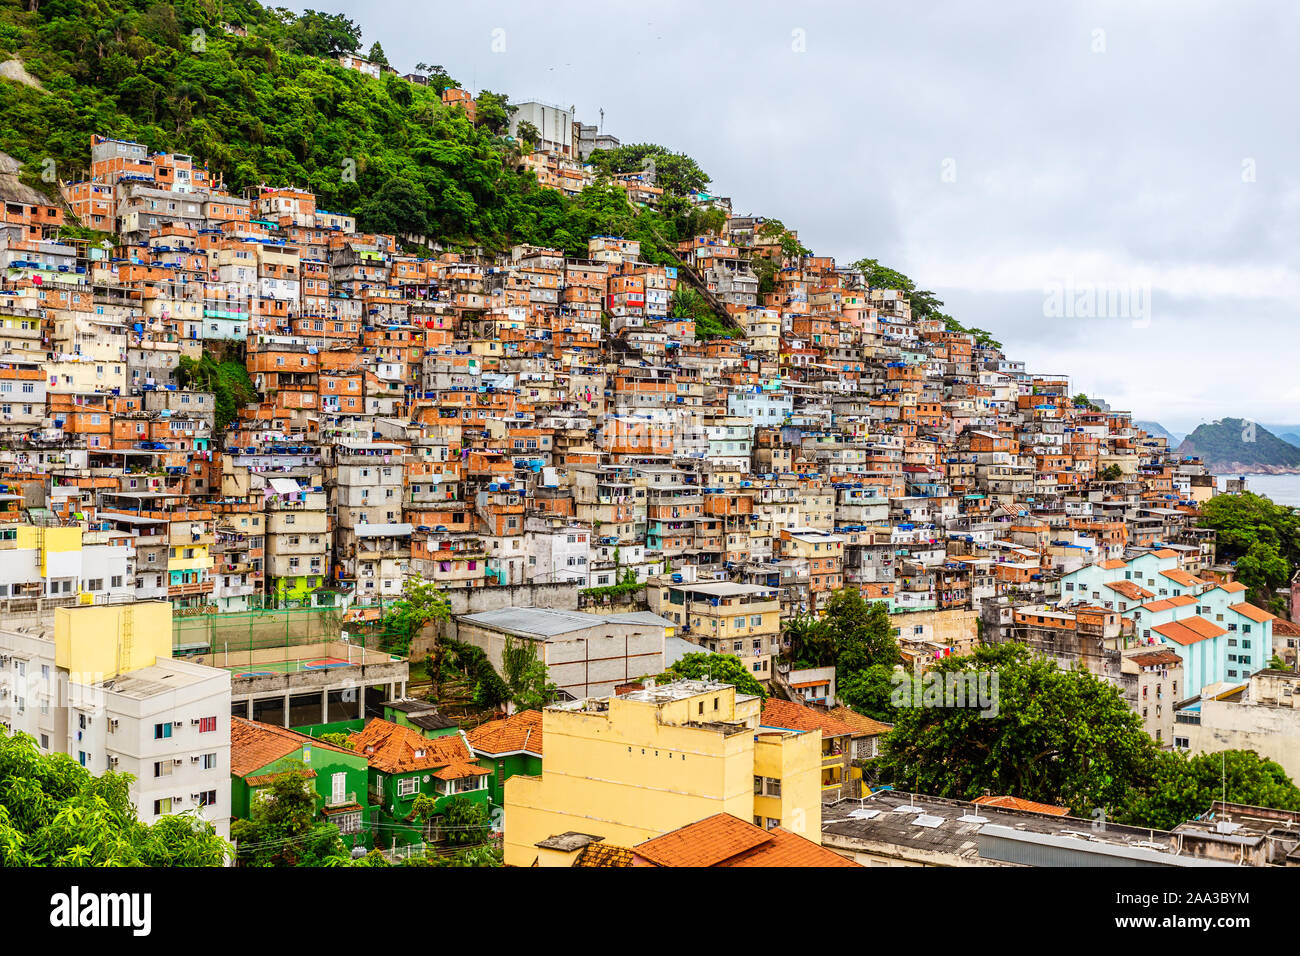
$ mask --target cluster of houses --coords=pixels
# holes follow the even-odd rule
[[[213,716],[218,722],[170,765],[196,780],[157,790],[162,757],[136,765],[138,804],[161,814],[194,804],[221,820],[246,814],[279,766],[305,767],[328,815],[369,847],[429,838],[439,822],[412,809],[417,796],[470,798],[503,808],[507,862],[525,865],[603,856],[652,863],[664,834],[713,818],[739,819],[758,857],[776,828],[820,845],[823,798],[859,797],[860,767],[881,731],[835,706],[834,674],[789,669],[783,622],[821,613],[843,587],[886,604],[909,665],[967,650],[977,641],[1015,641],[1116,683],[1162,745],[1188,747],[1217,704],[1277,708],[1282,690],[1260,677],[1297,636],[1250,602],[1197,520],[1215,477],[1116,410],[1073,397],[1068,376],[1030,371],[985,338],[913,313],[907,296],[825,256],[791,255],[755,216],[731,216],[729,200],[694,198],[727,213],[722,229],[679,243],[673,267],[646,261],[637,240],[591,235],[585,259],[525,244],[499,255],[422,252],[393,235],[358,233],[353,217],[320,209],[310,191],[266,185],[235,196],[195,158],[94,136],[88,176],[45,198],[0,166],[0,613],[59,623],[0,633],[0,674],[22,665],[57,683],[89,612],[111,614],[119,648],[131,644],[130,608],[199,616],[330,605],[344,623],[376,621],[414,577],[438,585],[457,612],[449,628],[498,663],[511,639],[534,643],[562,696],[553,707],[466,729],[405,696],[406,662],[319,652],[329,666],[386,667],[382,702],[339,698],[343,685],[311,686],[320,707],[304,720],[293,689],[250,659],[228,668],[184,659],[163,642],[130,666],[98,659],[99,687],[127,712],[159,699],[169,680],[192,688],[193,711],[147,728],[159,754]],[[511,122],[530,122],[542,138],[525,160],[543,185],[577,194],[593,180],[585,155],[611,142],[557,108],[524,103]],[[39,705],[0,698],[0,718],[98,770],[115,765],[111,739],[88,748],[76,715],[44,727]],[[644,683],[690,650],[732,655],[775,695],[767,704],[711,682]],[[701,337],[675,292],[692,286],[730,331]],[[754,795],[711,791],[717,769],[752,768]],[[621,177],[632,202],[656,203],[653,172]],[[350,719],[348,746],[300,730]],[[68,237],[66,216],[114,241]],[[593,805],[612,813],[601,833],[586,833]],[[252,389],[229,391],[230,365],[242,365]],[[443,98],[473,114],[469,94],[450,88]],[[691,785],[660,784],[664,773],[687,774]],[[542,764],[543,724],[555,763]]]

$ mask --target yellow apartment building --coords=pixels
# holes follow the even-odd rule
[[[671,583],[661,576],[658,587],[649,587],[647,596],[651,610],[680,626],[680,636],[713,652],[736,655],[758,681],[767,682],[772,678],[772,660],[780,651],[780,602],[775,588],[733,582]]]
[[[537,844],[557,835],[578,834],[601,838],[606,845],[630,847],[722,811],[771,829],[776,826],[821,843],[821,733],[761,728],[761,699],[737,693],[733,685],[684,679],[604,698],[591,698],[554,705],[542,712],[546,753],[541,776],[512,776],[505,783],[504,849],[506,865],[530,866],[549,862]]]

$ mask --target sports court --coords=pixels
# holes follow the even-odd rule
[[[252,666],[258,669],[249,669],[249,665],[228,666],[224,669],[231,671],[234,677],[241,678],[264,676],[270,676],[275,674],[317,670],[325,670],[348,665],[349,660],[332,657],[325,657],[311,660],[265,661]]]

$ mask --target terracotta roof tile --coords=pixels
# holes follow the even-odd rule
[[[859,865],[815,843],[780,828],[766,830],[726,813],[719,813],[638,845],[633,849],[637,857],[653,865],[667,867],[806,867]]]
[[[1132,600],[1144,600],[1151,597],[1154,597],[1154,593],[1144,588],[1129,580],[1106,583],[1105,586]]]
[[[779,728],[807,732],[820,729],[823,737],[850,736],[862,736],[864,732],[824,712],[796,703],[769,698],[764,701],[760,723],[762,727]]]
[[[853,727],[862,734],[870,736],[883,735],[892,731],[894,726],[860,714],[848,707],[840,706],[831,709],[829,712],[831,716]]]
[[[288,729],[232,716],[231,721],[231,775],[243,777],[297,751],[306,744],[313,747],[344,753],[353,752]]]
[[[972,803],[985,806],[1046,814],[1054,816],[1069,816],[1069,808],[1031,801],[1007,795],[985,795],[975,799]]]
[[[1153,628],[1156,632],[1182,646],[1188,646],[1203,640],[1227,633],[1227,631],[1198,616],[1188,618],[1159,625]]]
[[[1239,603],[1241,604],[1229,605],[1230,609],[1244,616],[1257,623],[1264,623],[1275,619],[1274,615],[1262,609],[1246,603]]]
[[[436,738],[427,738],[412,729],[376,718],[368,722],[362,730],[351,734],[349,738],[356,752],[366,758],[370,766],[385,773],[394,774],[466,765],[477,768],[475,759],[459,733]]]
[[[471,747],[478,752],[496,755],[522,751],[541,756],[543,752],[543,717],[541,712],[536,710],[524,710],[506,718],[488,722],[467,733]]]
[[[633,853],[631,849],[601,842],[590,844],[579,853],[573,865],[577,867],[628,867],[632,865]]]

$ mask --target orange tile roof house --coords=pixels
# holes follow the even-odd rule
[[[379,823],[385,842],[406,844],[422,842],[437,836],[437,816],[427,821],[419,821],[414,815],[415,801],[422,795],[434,800],[434,814],[440,814],[453,799],[461,798],[480,804],[488,804],[487,780],[492,771],[478,763],[462,733],[429,739],[411,728],[377,718],[369,721],[362,730],[349,735],[349,740],[356,753],[365,757],[369,765],[369,788],[372,801],[379,805]]]
[[[835,790],[838,796],[858,796],[861,788],[861,770],[853,766],[853,760],[874,755],[874,742],[869,733],[826,712],[800,704],[768,697],[764,702],[761,720],[761,726],[806,732],[820,730],[822,738],[822,785],[823,795]]]
[[[632,866],[689,867],[852,867],[860,865],[801,837],[777,827],[769,831],[726,813],[719,813],[635,846]]]
[[[319,797],[318,806],[324,819],[337,825],[346,844],[352,846],[365,840],[370,830],[374,814],[368,795],[366,758],[360,754],[285,728],[231,716],[231,794],[232,814],[249,819],[259,794],[282,773],[297,772]]]
[[[524,710],[505,718],[488,722],[468,732],[467,737],[470,746],[482,765],[492,771],[488,782],[489,798],[496,806],[504,806],[504,781],[517,774],[536,776],[542,772],[543,722],[541,711]]]

